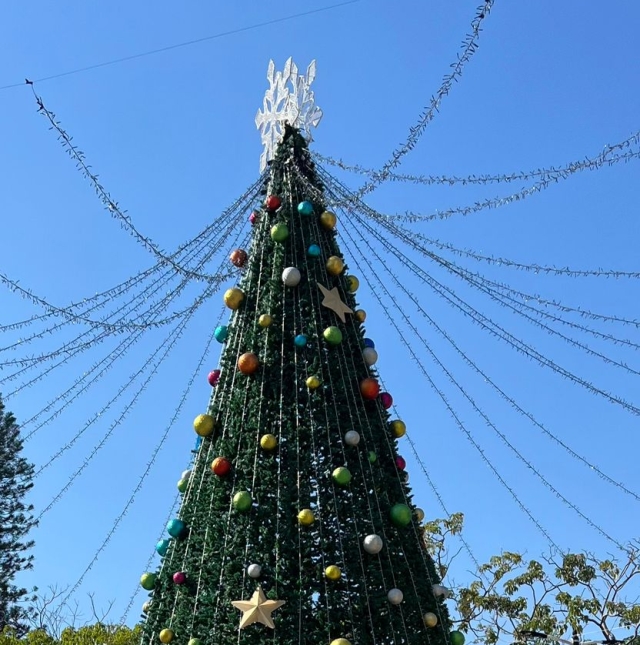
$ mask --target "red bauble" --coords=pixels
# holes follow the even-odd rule
[[[227,459],[223,457],[218,457],[214,459],[211,465],[211,469],[215,475],[220,476],[224,476],[228,474],[231,470],[231,462]]]
[[[230,260],[233,265],[241,269],[245,264],[247,260],[248,256],[245,250],[241,249],[235,249],[230,255]]]
[[[211,371],[208,375],[208,381],[211,386],[214,387],[216,386],[219,380],[221,374],[221,370],[217,369]]]
[[[243,354],[239,357],[237,365],[239,370],[242,374],[248,375],[252,374],[257,370],[259,365],[259,361],[258,357],[254,354],[249,352]]]
[[[249,217],[249,221],[251,225],[255,225],[259,220],[259,214],[257,211],[253,211],[250,215]]]
[[[379,394],[380,401],[384,409],[390,409],[393,404],[393,400],[392,396],[388,393],[387,392],[383,392]]]
[[[374,400],[378,396],[380,391],[380,387],[376,379],[372,378],[365,378],[360,384],[360,390],[363,397],[368,400]]]
[[[181,571],[173,574],[173,582],[178,585],[186,584],[185,583],[187,578],[186,573],[185,573]]]
[[[398,455],[395,459],[395,463],[398,469],[402,471],[406,468],[406,462],[404,458],[402,456]]]
[[[267,210],[272,211],[276,211],[281,205],[281,200],[278,196],[274,195],[270,195],[265,202],[265,206]]]

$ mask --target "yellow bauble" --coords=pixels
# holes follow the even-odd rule
[[[427,627],[434,627],[437,625],[438,621],[437,617],[434,613],[430,612],[427,612],[423,617],[424,622]]]
[[[325,575],[327,579],[334,581],[339,580],[341,576],[341,571],[339,567],[335,565],[329,565],[325,570]]]
[[[308,389],[313,390],[317,389],[322,384],[317,376],[311,376],[306,379],[306,385]]]
[[[298,522],[303,526],[310,526],[315,521],[315,517],[313,512],[309,509],[302,509],[298,514]]]
[[[344,263],[340,257],[336,256],[332,256],[327,259],[326,266],[327,272],[332,276],[338,276],[343,272],[344,268]]]
[[[332,641],[331,641],[330,645],[351,645],[350,641],[344,638],[339,638]]]
[[[170,643],[174,637],[174,633],[172,629],[165,628],[160,631],[159,638],[161,642],[161,643],[166,644]]]
[[[395,438],[400,438],[406,434],[406,425],[400,420],[395,420],[390,423],[390,428],[392,433]]]
[[[266,434],[261,437],[260,442],[261,447],[265,450],[270,451],[276,448],[278,442],[276,437],[272,434]]]
[[[360,310],[356,310],[355,315],[356,320],[361,323],[365,322],[367,314],[365,310],[359,309]]]
[[[358,290],[359,286],[359,280],[356,276],[350,275],[346,277],[347,287],[349,293],[354,293]]]
[[[193,424],[196,434],[202,437],[206,437],[213,433],[215,424],[215,419],[210,415],[206,414],[202,414],[197,416],[194,420]]]
[[[226,290],[224,297],[224,302],[227,307],[233,310],[237,310],[240,306],[244,299],[244,294],[242,290],[236,287]]]
[[[336,215],[333,212],[325,211],[320,217],[320,222],[323,227],[328,230],[331,230],[335,228],[337,221]]]
[[[265,328],[269,327],[272,323],[272,317],[268,314],[263,314],[258,318],[258,323],[261,327]]]

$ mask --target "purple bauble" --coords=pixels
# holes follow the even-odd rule
[[[178,585],[181,585],[185,583],[187,578],[186,573],[180,571],[173,574],[173,582]]]
[[[259,214],[257,211],[253,211],[249,217],[249,221],[251,225],[255,225],[258,222],[259,218]]]
[[[398,455],[397,457],[396,455],[395,461],[397,468],[403,472],[406,467],[406,462],[404,458],[402,456]]]
[[[220,377],[221,371],[222,370],[216,369],[211,371],[208,375],[208,381],[211,386],[214,387],[216,386]]]
[[[379,395],[380,401],[384,409],[390,409],[393,404],[393,400],[392,396],[388,393],[387,392],[383,392]]]

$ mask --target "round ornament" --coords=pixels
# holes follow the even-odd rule
[[[247,574],[248,574],[250,578],[255,579],[259,578],[261,574],[262,570],[260,565],[253,563],[255,564],[250,564],[247,568]]]
[[[167,551],[170,544],[170,540],[164,539],[157,542],[156,547],[155,547],[157,552],[161,557],[165,556]]]
[[[238,369],[242,374],[249,375],[255,373],[259,366],[259,360],[257,356],[250,352],[248,352],[243,354],[239,357],[237,365]]]
[[[351,642],[345,638],[339,638],[331,641],[330,645],[351,645]]]
[[[393,399],[391,395],[387,392],[383,392],[379,394],[380,401],[384,409],[387,410],[391,408],[393,404]]]
[[[174,630],[167,628],[165,628],[160,631],[159,636],[159,640],[165,645],[169,643],[173,640],[174,636]]]
[[[315,520],[315,516],[313,512],[309,509],[304,509],[299,512],[297,516],[299,524],[303,526],[309,526],[313,524]]]
[[[465,637],[463,633],[459,630],[455,630],[450,633],[450,641],[451,645],[464,645],[465,641]]]
[[[189,483],[189,479],[180,479],[177,483],[177,487],[179,492],[181,493],[185,493],[188,488]]]
[[[332,276],[336,277],[342,273],[344,269],[344,262],[340,257],[336,256],[332,256],[327,259],[326,266],[327,272]]]
[[[349,293],[354,293],[358,290],[359,286],[359,280],[356,276],[350,275],[346,277],[347,289]]]
[[[366,552],[373,555],[378,553],[382,550],[383,546],[383,541],[380,535],[372,534],[365,537],[363,543],[363,547]]]
[[[248,258],[247,252],[243,249],[235,249],[230,255],[230,260],[233,265],[239,268],[244,267]]]
[[[244,298],[244,294],[242,290],[236,287],[227,290],[224,295],[224,302],[227,307],[232,310],[237,310],[243,302]]]
[[[447,597],[449,590],[444,586],[440,584],[433,584],[432,588],[434,595],[438,597],[441,596]]]
[[[194,420],[193,424],[196,434],[202,437],[206,437],[212,434],[214,430],[215,422],[214,418],[208,414],[202,414],[197,416]]]
[[[155,585],[156,581],[156,575],[152,573],[146,572],[141,576],[140,581],[142,588],[149,591],[153,589]]]
[[[416,508],[415,511],[416,518],[418,522],[422,522],[424,520],[425,516],[424,510],[420,508]],[[437,586],[441,586],[439,585],[434,585],[434,587]],[[435,594],[435,590],[434,588],[434,592]]]
[[[340,579],[341,575],[341,570],[338,566],[334,565],[329,565],[325,570],[325,577],[332,581],[336,581]]]
[[[224,343],[228,336],[228,327],[225,325],[217,326],[214,332],[214,336],[217,341],[221,343]]]
[[[288,226],[284,223],[278,223],[271,228],[270,234],[273,241],[280,243],[286,241],[289,236],[289,231]]]
[[[189,479],[191,476],[192,472],[190,469],[186,469],[188,470],[183,471],[181,475],[181,479]]]
[[[269,327],[272,324],[273,320],[270,314],[261,314],[258,320],[259,327],[265,328]]]
[[[321,249],[319,245],[315,244],[311,244],[308,248],[307,250],[307,254],[309,257],[316,258],[320,256],[321,254]]]
[[[202,641],[200,639],[196,638],[192,638],[188,641],[188,645],[202,645]]]
[[[260,444],[261,448],[267,451],[273,451],[277,446],[277,438],[272,434],[264,434],[260,440]]]
[[[269,195],[265,201],[265,206],[268,211],[274,211],[281,207],[282,201],[278,196],[274,195]]]
[[[392,433],[395,438],[399,438],[403,437],[406,433],[406,426],[404,422],[400,420],[394,420],[390,422],[390,428]]]
[[[368,366],[372,366],[377,362],[378,358],[378,354],[376,350],[372,348],[365,348],[363,351],[363,357],[365,362]]]
[[[182,585],[186,583],[187,577],[185,572],[180,571],[175,573],[174,573],[172,577],[174,583],[178,585]]]
[[[259,213],[258,211],[254,211],[250,214],[249,219],[249,221],[252,226],[256,225],[258,223],[259,219]]]
[[[208,381],[211,386],[214,387],[216,386],[219,380],[221,374],[221,370],[217,369],[211,371],[208,375]]]
[[[365,348],[370,348],[375,349],[375,344],[373,340],[368,338],[365,338],[364,340],[364,344]]]
[[[320,379],[316,376],[311,376],[306,379],[306,385],[308,389],[313,391],[314,390],[318,388],[321,384]]]
[[[351,480],[352,476],[349,470],[345,467],[339,467],[334,470],[332,474],[332,478],[336,484],[341,486],[345,486],[349,484]]]
[[[362,380],[360,384],[360,390],[362,395],[364,399],[369,400],[373,400],[379,395],[380,387],[376,379],[372,378],[367,378]]]
[[[142,608],[143,613],[147,614],[150,609],[152,604],[151,601],[148,600],[143,603]]]
[[[394,605],[398,605],[402,603],[403,599],[403,593],[400,589],[394,588],[390,590],[387,595],[387,598],[390,604]]]
[[[241,512],[245,512],[251,509],[252,503],[252,499],[250,493],[246,491],[240,491],[234,495],[232,502],[235,509]]]
[[[355,311],[354,315],[357,321],[361,323],[364,323],[367,315],[365,310],[359,309]]]
[[[395,462],[396,466],[399,470],[404,471],[406,467],[406,461],[402,456],[398,455],[397,457],[396,455]]]
[[[390,516],[393,524],[399,527],[404,527],[408,526],[411,522],[412,516],[411,509],[405,504],[395,504],[390,510]]]
[[[186,530],[186,525],[182,520],[178,519],[171,519],[167,524],[167,532],[171,537],[178,538],[182,536]]]
[[[282,276],[282,281],[286,287],[296,287],[300,283],[301,279],[301,274],[299,270],[295,267],[288,267],[283,270]]]
[[[297,208],[298,212],[302,215],[308,216],[313,214],[314,210],[312,202],[307,201],[303,201],[298,204]]]
[[[342,341],[342,332],[338,327],[334,326],[330,326],[324,330],[323,335],[326,342],[331,345],[339,345]]]
[[[368,459],[369,463],[373,464],[374,463],[377,461],[377,456],[375,452],[371,451],[368,454]]]
[[[231,462],[227,459],[223,457],[216,457],[213,461],[211,465],[211,469],[214,474],[218,476],[226,476],[230,472],[232,467]]]
[[[303,334],[300,334],[295,336],[294,341],[295,346],[299,348],[304,348],[307,344],[307,336]]]
[[[430,612],[428,612],[424,614],[423,618],[424,624],[428,627],[434,627],[437,625],[438,621],[437,617],[434,613]]]
[[[320,217],[320,222],[321,226],[327,230],[332,230],[335,228],[337,221],[336,215],[329,211],[325,211]]]
[[[352,446],[357,446],[360,441],[360,436],[358,432],[354,430],[349,430],[351,431],[346,432],[344,436],[344,440],[347,445]]]

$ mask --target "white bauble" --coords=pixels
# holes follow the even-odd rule
[[[403,593],[400,589],[394,588],[388,592],[387,597],[390,604],[394,605],[398,605],[402,603],[403,599]]]
[[[449,594],[449,589],[442,585],[438,584],[434,584],[432,587],[433,592],[435,596],[442,596],[446,598]]]
[[[260,577],[261,573],[261,566],[257,564],[252,564],[247,567],[247,572],[249,576],[250,577],[255,579]]]
[[[301,278],[301,273],[297,268],[293,267],[288,267],[283,270],[282,276],[282,280],[286,287],[293,287],[297,286],[300,282]]]
[[[151,606],[151,601],[147,600],[142,606],[142,612],[146,614],[150,610]]]
[[[358,432],[354,430],[349,430],[351,431],[346,432],[344,436],[344,440],[347,445],[352,446],[357,446],[360,441],[360,436]]]
[[[365,537],[363,543],[363,547],[366,552],[370,554],[378,554],[382,550],[383,546],[383,541],[381,537],[375,534],[372,534]]]
[[[192,471],[190,470],[186,470],[182,472],[181,479],[189,479],[192,473]]]
[[[373,348],[368,347],[363,350],[363,357],[365,362],[368,366],[372,366],[376,363],[378,359],[378,355],[377,351]]]

